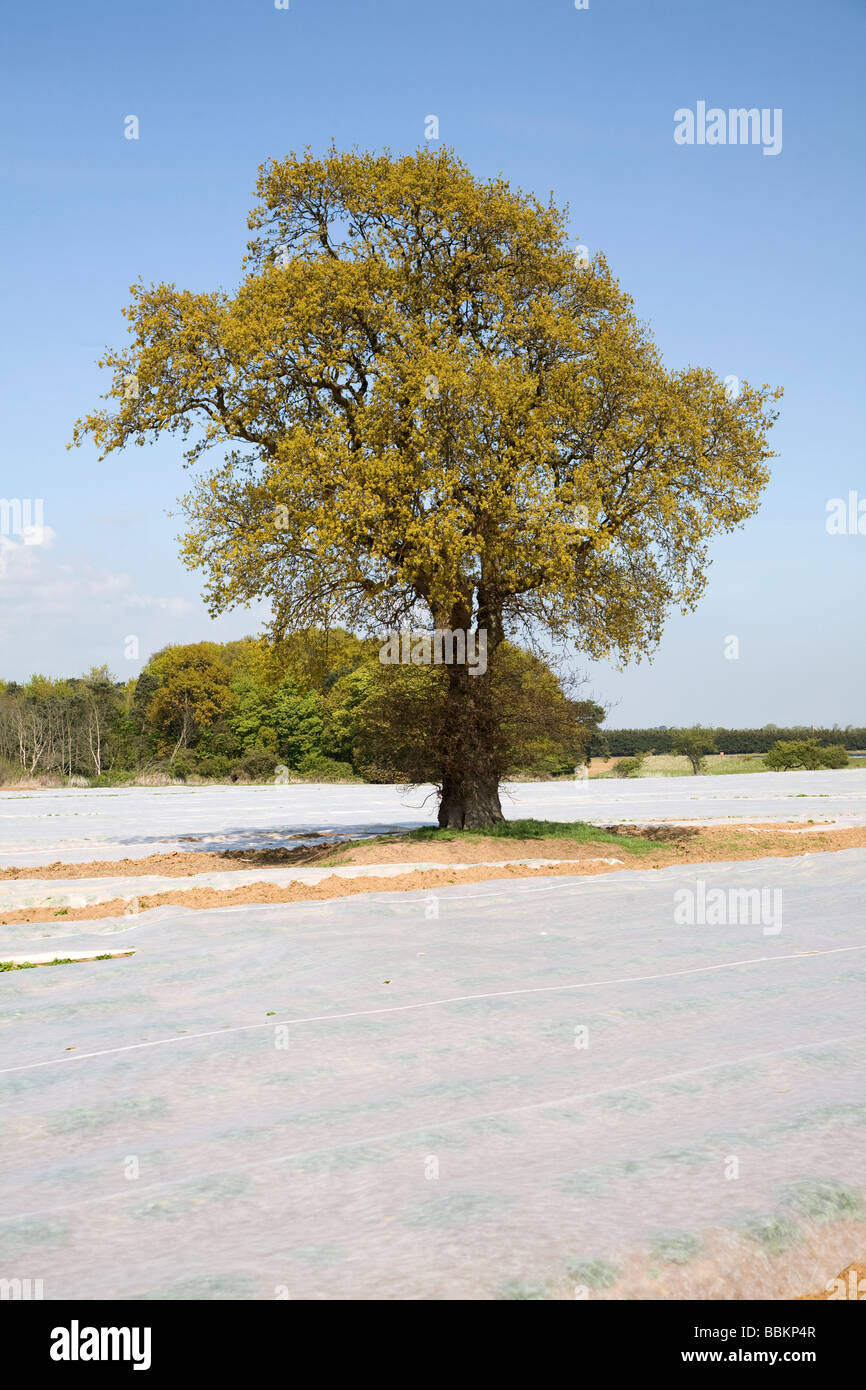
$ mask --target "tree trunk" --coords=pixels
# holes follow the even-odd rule
[[[486,631],[486,670],[470,674],[465,664],[447,665],[448,689],[446,700],[445,728],[440,769],[441,787],[438,821],[440,828],[481,829],[504,820],[498,792],[500,768],[496,744],[497,714],[493,706],[489,665],[499,644],[501,625],[488,620],[478,624]],[[472,606],[467,602],[465,606],[457,606],[450,615],[450,628],[469,632]]]
[[[480,829],[495,823],[504,821],[496,779],[472,776],[465,778],[444,777],[438,813],[439,828],[466,829]]]

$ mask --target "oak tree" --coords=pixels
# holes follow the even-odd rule
[[[364,634],[410,626],[487,631],[488,669],[482,677],[457,664],[445,667],[447,712],[437,762],[441,825],[474,826],[500,818],[495,667],[507,636],[574,641],[587,658],[635,659],[652,652],[670,608],[693,609],[704,587],[710,539],[754,514],[767,479],[767,436],[778,392],[743,384],[735,399],[706,367],[669,370],[601,253],[589,261],[570,246],[567,211],[512,187],[501,177],[482,181],[450,151],[426,148],[405,157],[331,149],[324,158],[294,154],[261,166],[250,226],[254,234],[236,291],[192,292],[165,283],[132,286],[127,347],[103,357],[113,375],[106,406],[77,423],[74,443],[90,434],[104,454],[174,431],[184,438],[190,466],[216,448],[224,458],[200,474],[185,499],[184,560],[204,573],[211,612],[263,598],[270,602],[272,636],[338,622]]]

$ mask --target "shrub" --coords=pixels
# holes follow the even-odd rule
[[[300,775],[311,780],[323,782],[328,782],[350,780],[358,780],[351,764],[346,762],[330,758],[320,754],[312,753],[303,757],[298,764],[298,771]]]
[[[252,748],[235,766],[233,775],[241,774],[253,780],[262,781],[274,781],[278,761],[272,753],[258,745]]]
[[[765,756],[764,763],[767,768],[773,770],[836,768],[847,766],[849,761],[846,749],[840,745],[820,745],[816,739],[777,741]]]
[[[175,758],[171,764],[171,773],[183,781],[190,775],[196,773],[200,770],[200,763],[195,754],[189,750],[182,750]]]
[[[822,759],[821,766],[827,768],[839,768],[848,766],[850,763],[848,752],[842,745],[827,745],[822,748]]]
[[[212,755],[199,762],[196,770],[204,777],[215,778],[223,778],[229,776],[232,766],[230,759],[222,755]]]
[[[639,775],[643,764],[643,754],[638,756],[621,759],[615,763],[612,770],[614,777],[629,777]]]
[[[90,787],[116,787],[131,783],[135,777],[135,771],[116,769],[104,770],[97,776],[90,779]]]

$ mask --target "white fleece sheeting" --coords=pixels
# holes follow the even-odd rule
[[[155,853],[191,850],[221,850],[312,843],[324,833],[365,837],[395,829],[435,823],[435,797],[431,787],[408,792],[391,786],[305,784],[286,786],[221,786],[0,792],[0,867],[143,857]],[[866,825],[866,768],[831,771],[739,774],[720,776],[628,779],[509,784],[502,797],[505,817],[574,821],[648,823],[673,820],[834,820],[840,825]]]
[[[501,881],[415,894],[366,895],[330,902],[198,912],[171,907],[136,918],[47,928],[78,951],[135,947],[132,957],[0,974],[0,1272],[45,1280],[45,1298],[483,1298],[566,1283],[576,1262],[617,1258],[660,1241],[700,1242],[707,1231],[780,1218],[796,1233],[803,1211],[848,1209],[866,1174],[866,850],[521,883]],[[727,924],[686,923],[681,904],[735,903]],[[3,949],[46,951],[33,927],[5,928]],[[738,1180],[725,1179],[731,1156],[740,1164]]]
[[[295,883],[314,885],[332,877],[347,879],[394,877],[417,871],[457,871],[473,868],[501,867],[510,864],[541,868],[555,866],[569,861],[540,858],[521,858],[466,864],[431,861],[334,867],[298,866],[209,872],[181,877],[155,875],[63,880],[0,880],[0,911],[40,907],[61,908],[81,908],[119,898],[133,904],[164,892],[209,889],[224,891],[261,883],[285,887]],[[594,856],[581,861],[613,866],[624,862],[618,858]]]

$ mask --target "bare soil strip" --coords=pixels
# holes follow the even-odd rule
[[[204,870],[232,869],[267,864],[323,864],[331,866],[408,863],[419,859],[442,862],[442,870],[413,870],[397,876],[348,879],[331,876],[316,884],[293,883],[285,886],[259,882],[228,890],[200,888],[150,894],[137,900],[140,911],[173,904],[195,909],[325,900],[360,894],[433,890],[458,883],[469,884],[494,880],[608,873],[622,868],[651,869],[676,865],[782,857],[866,847],[866,827],[789,835],[787,826],[761,827],[767,834],[755,835],[751,826],[712,828],[640,827],[616,826],[617,833],[647,840],[647,851],[640,854],[613,840],[578,843],[556,838],[511,840],[489,837],[459,837],[451,841],[420,841],[397,835],[383,843],[370,843],[341,849],[338,841],[303,851],[305,859],[296,858],[297,851],[274,850],[156,855],[144,860],[105,861],[83,865],[54,865],[38,871],[38,879],[137,875],[149,872],[182,877]],[[118,898],[80,908],[42,907],[2,911],[2,925],[55,921],[60,916],[71,922],[129,915],[129,900]],[[543,857],[562,861],[555,865],[535,867],[514,863],[498,868],[481,861]],[[0,874],[2,878],[37,878],[33,870],[10,869]],[[599,855],[615,856],[623,862],[618,866],[599,862]],[[453,865],[468,862],[471,867],[459,869]]]
[[[360,844],[343,837],[334,837],[312,846],[213,851],[179,851],[134,858],[0,868],[0,880],[44,881],[156,875],[182,877],[202,872],[229,871],[259,867],[298,866],[341,866],[417,862],[419,858],[448,864],[510,859],[542,858],[580,861],[605,856],[622,857],[630,866],[659,867],[664,864],[722,858],[754,858],[866,846],[866,827],[832,829],[832,823],[811,826],[795,822],[779,824],[742,824],[718,827],[669,825],[639,826],[623,824],[607,827],[611,839],[580,842],[559,838],[509,839],[482,836],[458,837],[451,841],[413,840],[399,833]],[[628,846],[616,841],[621,835],[637,838],[665,847],[663,860],[655,854],[636,855]]]

